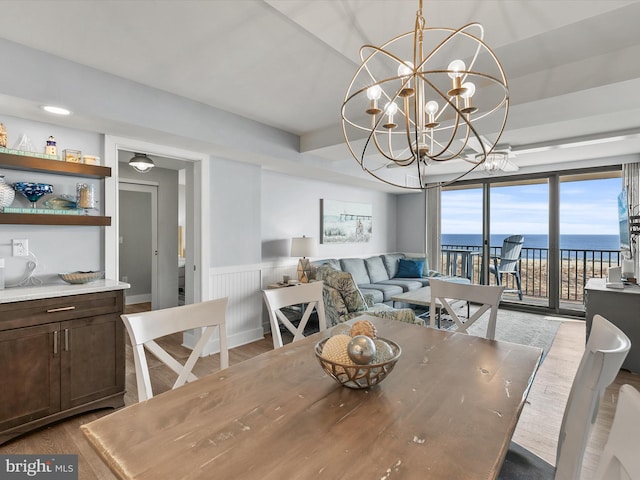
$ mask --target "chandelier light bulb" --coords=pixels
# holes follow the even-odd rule
[[[475,85],[471,82],[465,82],[462,86],[462,87],[465,91],[460,95],[462,98],[469,99],[475,94],[476,89]]]
[[[367,89],[367,96],[369,100],[377,100],[381,97],[382,93],[382,88],[378,85],[373,85]]]
[[[430,101],[425,104],[425,109],[427,113],[431,116],[435,115],[437,112],[439,108],[439,106],[437,102],[433,100]]]
[[[386,129],[390,131],[396,128],[398,124],[394,124],[393,117],[397,112],[399,108],[395,102],[390,102],[385,105],[384,112],[388,117],[388,121],[382,126]]]
[[[466,70],[466,65],[462,60],[458,59],[451,62],[446,70],[449,70],[448,75],[450,78],[454,79],[462,77],[463,73],[462,72]]]
[[[463,91],[459,94],[464,100],[464,106],[459,109],[464,114],[471,114],[477,112],[478,108],[472,105],[472,98],[476,91],[475,85],[471,82],[465,82],[459,89]]]
[[[406,77],[412,74],[414,66],[412,62],[404,62],[399,65],[397,70],[398,76],[405,77]]]
[[[394,102],[390,102],[386,104],[385,109],[385,113],[389,116],[390,120],[391,120],[398,110],[398,105]]]

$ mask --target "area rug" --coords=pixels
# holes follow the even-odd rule
[[[519,344],[539,347],[543,349],[543,360],[550,349],[557,332],[562,322],[560,318],[510,310],[508,311],[503,310],[498,312],[495,339],[501,341],[506,341]],[[488,319],[488,315],[486,314],[469,327],[468,333],[474,335],[484,337],[486,332]]]

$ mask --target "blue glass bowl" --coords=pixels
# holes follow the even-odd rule
[[[18,192],[25,196],[31,203],[31,207],[34,208],[36,207],[36,203],[41,197],[45,195],[53,192],[53,186],[49,184],[40,183],[24,182],[18,182],[14,184],[14,189]]]

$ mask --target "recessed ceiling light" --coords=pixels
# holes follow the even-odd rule
[[[67,109],[62,107],[47,105],[40,107],[44,110],[50,113],[60,115],[69,115],[71,112]]]

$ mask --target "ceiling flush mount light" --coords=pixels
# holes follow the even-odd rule
[[[141,153],[135,153],[133,157],[129,161],[129,165],[135,170],[141,173],[145,173],[152,169],[155,165],[153,161],[149,158],[148,158],[147,154]]]
[[[503,171],[506,169],[509,162],[509,156],[508,152],[498,151],[493,151],[487,155],[483,163],[483,169],[489,173],[489,174],[493,174],[499,171]]]
[[[41,107],[46,112],[58,115],[70,115],[71,111],[67,109],[62,107],[50,105],[45,105]]]
[[[361,64],[348,87],[341,110],[343,133],[351,153],[364,170],[385,183],[408,189],[425,189],[429,183],[428,168],[433,162],[442,162],[458,159],[462,162],[469,162],[468,169],[456,179],[460,178],[483,163],[499,139],[505,127],[509,101],[507,80],[501,65],[494,53],[483,41],[484,31],[480,24],[472,23],[457,29],[439,27],[426,29],[420,0],[414,30],[397,36],[381,46],[364,45],[360,50]],[[465,158],[470,138],[482,148],[479,155]],[[416,177],[417,183],[407,184],[405,178]],[[398,175],[399,170],[410,174]],[[407,167],[402,169],[385,167]]]

